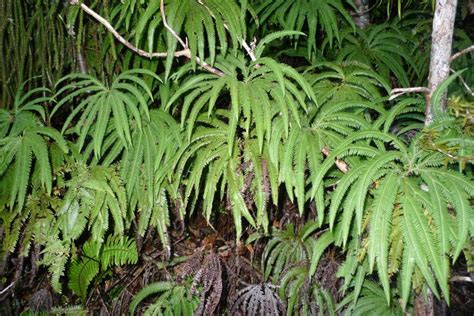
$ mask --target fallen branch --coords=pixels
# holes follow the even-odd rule
[[[471,46],[455,54],[450,58],[450,62],[452,62],[456,59],[462,56],[463,55],[468,53],[474,51],[474,45]]]

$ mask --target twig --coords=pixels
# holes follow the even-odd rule
[[[8,291],[11,287],[15,285],[16,282],[15,281],[11,283],[9,283],[11,284],[7,286],[7,287],[0,291],[0,295],[1,295]]]
[[[451,62],[452,62],[456,59],[462,56],[463,55],[468,53],[474,51],[474,45],[471,46],[451,56],[450,61]]]
[[[335,163],[338,168],[341,172],[346,173],[349,171],[349,167],[346,162],[342,161],[343,160],[336,159]],[[328,157],[330,155],[330,151],[329,148],[325,147],[320,151],[324,154],[324,156]]]
[[[427,94],[431,92],[431,91],[429,88],[425,87],[413,87],[409,88],[397,88],[392,90],[391,93],[389,100],[392,100],[398,97],[407,93],[422,93]]]
[[[246,39],[241,39],[241,42],[242,46],[245,50],[252,61],[255,62],[257,59],[252,49],[245,40]],[[206,9],[213,18],[215,18],[215,17],[211,10],[200,0],[198,0],[198,3],[206,8]],[[227,23],[222,24],[224,25],[225,29],[229,30],[229,25],[228,27]],[[262,66],[260,64],[256,64],[254,67],[258,69],[259,68]]]
[[[187,44],[181,38],[171,27],[167,22],[167,20],[164,9],[164,1],[162,0],[160,0],[160,11],[164,26],[181,45],[184,49],[188,49]]]
[[[164,8],[164,0],[160,0],[160,10],[164,26],[181,45],[184,48],[182,49],[187,51],[186,57],[190,59],[192,58],[191,52],[188,48],[187,45],[179,36],[170,26],[167,22],[167,21]],[[214,74],[220,77],[222,77],[226,75],[221,71],[216,68],[215,68],[203,61],[198,57],[196,55],[196,61],[201,67]]]
[[[138,48],[133,45],[120,35],[110,23],[105,19],[93,10],[83,3],[79,3],[79,0],[70,0],[70,5],[80,5],[81,9],[85,12],[91,16],[104,26],[107,30],[111,32],[114,37],[121,43],[125,46],[139,55],[144,57],[151,58],[164,58],[168,56],[168,52],[148,52]],[[181,50],[174,53],[174,57],[179,57],[183,56],[187,57],[191,54],[188,48]]]
[[[455,276],[450,279],[451,282],[465,282],[474,283],[474,279],[470,277],[466,276]]]
[[[141,56],[149,58],[166,58],[169,54],[166,52],[148,52],[138,48],[132,44],[119,34],[115,28],[103,17],[83,3],[79,3],[79,0],[70,0],[70,5],[80,5],[81,9],[102,24],[118,41],[131,50]],[[191,60],[192,54],[187,45],[167,23],[164,11],[164,5],[162,0],[161,0],[160,7],[161,14],[166,28],[181,45],[184,49],[174,52],[173,57],[185,57]],[[196,62],[204,69],[218,76],[224,76],[223,72],[211,66],[196,56]]]
[[[464,87],[471,96],[474,96],[474,92],[472,90],[463,78],[462,76],[457,77],[459,78]],[[452,69],[449,70],[453,73],[454,73],[456,72]]]
[[[246,41],[242,39],[242,45],[243,47],[246,51],[252,61],[255,62],[257,59],[252,49],[247,43]],[[260,67],[261,66],[257,64],[256,66]]]

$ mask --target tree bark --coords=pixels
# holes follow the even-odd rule
[[[369,0],[354,0],[354,4],[356,5],[356,11],[353,17],[354,21],[357,26],[358,27],[362,29],[370,25],[369,2]]]
[[[450,60],[452,49],[452,44],[454,29],[454,25],[456,14],[457,0],[436,0],[436,7],[433,21],[432,42],[430,64],[429,82],[428,87],[430,91],[427,95],[426,109],[425,113],[426,117],[425,121],[425,125],[429,125],[433,120],[433,108],[431,102],[432,95],[441,82],[447,79],[450,73]],[[441,110],[445,110],[446,106],[446,93],[441,102]]]
[[[432,292],[428,294],[427,300],[424,299],[422,294],[420,293],[415,296],[414,309],[414,316],[434,316],[434,305]]]

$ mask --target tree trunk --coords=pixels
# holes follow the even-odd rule
[[[433,295],[430,290],[425,301],[424,296],[420,293],[415,296],[414,309],[414,316],[435,316],[434,309]]]
[[[429,125],[433,120],[433,110],[431,100],[433,93],[439,85],[442,82],[448,78],[450,71],[450,60],[452,49],[452,42],[454,30],[454,25],[456,14],[457,0],[436,0],[436,7],[433,22],[432,41],[430,65],[429,83],[428,87],[430,91],[427,96],[425,125]],[[442,99],[440,107],[443,111],[446,107],[446,94]]]
[[[354,21],[357,26],[358,27],[362,29],[370,25],[369,4],[369,0],[354,0],[354,4],[356,5],[356,11],[354,15],[353,16]]]

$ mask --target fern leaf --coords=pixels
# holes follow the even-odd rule
[[[151,284],[150,284],[140,290],[134,297],[131,303],[130,304],[129,311],[130,309],[130,314],[134,314],[136,309],[141,302],[146,298],[151,295],[171,290],[176,285],[170,282],[156,282]]]
[[[309,270],[309,276],[313,276],[317,269],[320,259],[324,252],[334,241],[333,235],[332,232],[328,231],[319,236],[316,242],[316,245],[312,252],[311,264]]]
[[[136,245],[133,239],[129,239],[126,237],[117,236],[110,236],[107,240],[101,251],[101,256],[100,258],[102,269],[106,269],[112,265],[118,266],[128,264],[135,264],[138,260],[138,254],[137,250]]]
[[[86,299],[87,291],[90,284],[99,271],[99,264],[97,259],[93,258],[83,258],[82,260],[73,262],[70,269],[68,274],[69,280],[69,288],[78,295],[84,300]]]
[[[390,304],[390,290],[388,268],[388,254],[389,242],[388,237],[390,236],[392,211],[398,191],[398,175],[395,173],[389,173],[385,179],[381,181],[380,185],[375,194],[374,201],[372,205],[372,213],[371,217],[368,254],[369,258],[370,271],[372,271],[377,258],[377,264],[379,275],[385,294],[387,300],[387,304]]]

